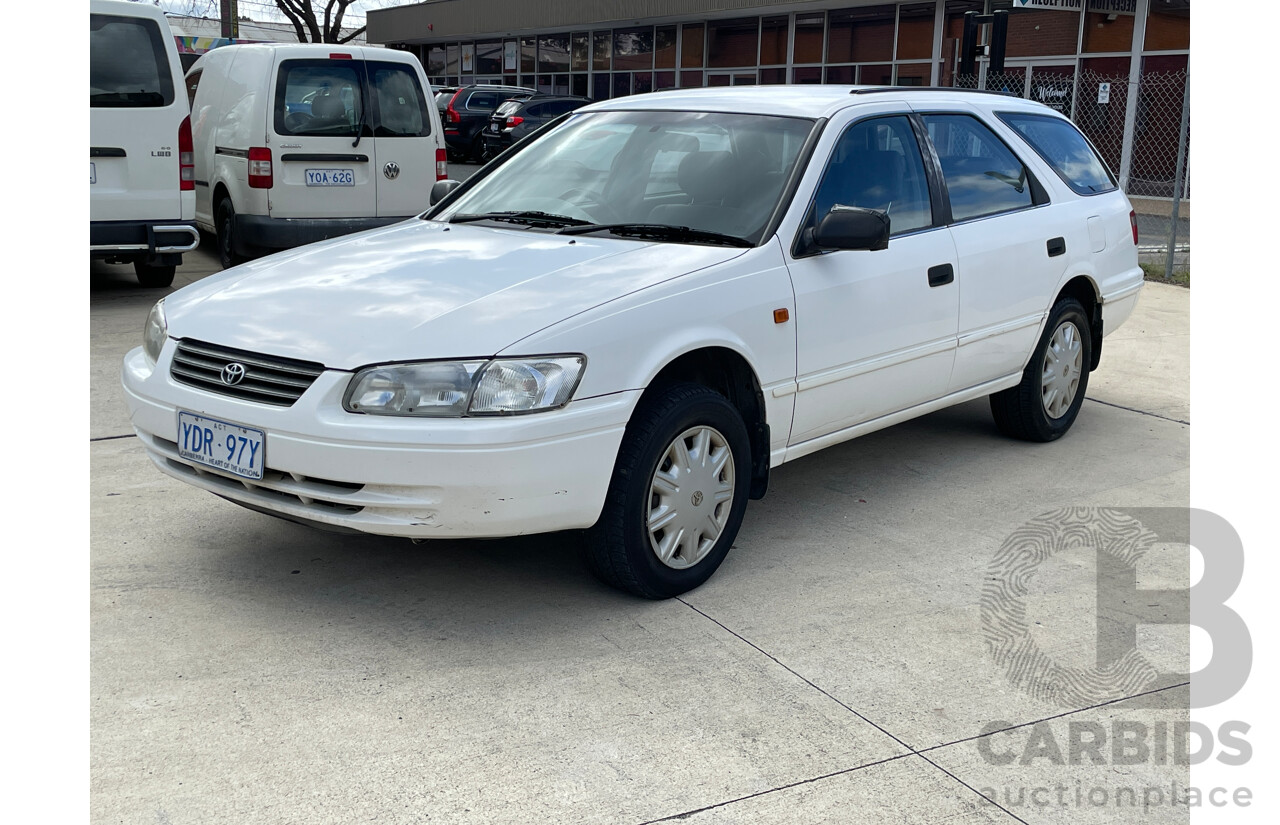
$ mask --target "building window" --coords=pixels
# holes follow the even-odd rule
[[[1058,55],[1075,55],[1078,43],[1080,22],[1080,12],[1076,10],[1023,9],[1013,8],[1012,0],[995,0],[992,5],[993,10],[1010,9],[1005,53],[1009,57],[1028,57]]]
[[[567,72],[570,64],[569,47],[569,35],[564,34],[538,36],[538,72]]]
[[[933,55],[935,4],[930,2],[902,5],[899,11],[897,42],[897,60],[929,60]]]
[[[700,24],[687,24],[683,26],[682,34],[681,55],[680,65],[684,68],[701,68],[704,64],[704,25]],[[697,85],[701,85],[701,81]]]
[[[1144,46],[1144,50],[1150,51],[1163,50],[1189,50],[1190,45],[1189,22],[1189,10],[1190,0],[1167,0],[1163,3],[1152,3],[1148,19]]]
[[[845,63],[892,60],[896,14],[896,5],[880,5],[875,6],[833,11],[829,13],[828,41],[826,59],[828,63]]]
[[[592,33],[593,43],[592,68],[596,71],[607,71],[611,68],[612,42],[612,33],[608,31]]]
[[[825,15],[821,12],[814,14],[800,14],[796,16],[794,37],[793,62],[797,64],[814,63],[821,63],[823,59],[823,40],[825,28]]]
[[[636,70],[653,69],[654,31],[652,27],[616,30],[613,34],[613,69],[618,70]]]
[[[1127,52],[1131,50],[1133,37],[1135,16],[1132,12],[1127,14],[1113,13],[1089,12],[1085,15],[1084,32],[1084,52],[1089,53],[1114,52]]]
[[[675,26],[658,27],[655,31],[654,52],[654,62],[655,68],[664,69],[674,69],[676,65],[676,35],[677,31]]]
[[[493,75],[502,73],[502,41],[477,42],[475,49],[476,73],[481,74]]]
[[[570,67],[572,71],[587,71],[590,67],[590,35],[585,32],[571,34],[571,50]]]
[[[715,68],[757,65],[759,38],[759,18],[753,17],[714,21],[708,23],[708,40],[709,66]]]
[[[783,65],[787,63],[788,16],[782,16],[762,18],[761,25],[760,66],[774,65]]]
[[[535,72],[537,64],[536,57],[536,50],[537,42],[536,38],[522,38],[520,41],[520,70],[521,74],[531,74]]]

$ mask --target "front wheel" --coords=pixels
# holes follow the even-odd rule
[[[1064,298],[1055,303],[1037,347],[1018,385],[990,396],[992,414],[999,429],[1007,436],[1029,441],[1048,442],[1060,438],[1072,425],[1085,398],[1092,355],[1091,328],[1083,307],[1076,298]]]
[[[679,384],[641,402],[624,436],[602,515],[587,535],[587,562],[593,573],[607,584],[645,598],[660,599],[676,596],[703,584],[723,562],[739,530],[745,510],[750,482],[751,455],[748,433],[739,413],[722,395],[698,384]]]

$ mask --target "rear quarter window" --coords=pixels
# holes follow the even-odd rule
[[[1063,119],[1044,115],[1005,112],[997,114],[999,118],[1022,137],[1042,159],[1046,161],[1072,190],[1079,194],[1088,195],[1111,191],[1117,188],[1116,181],[1087,140],[1072,123]]]
[[[135,108],[166,107],[175,101],[175,88],[164,37],[157,22],[150,19],[91,13],[90,50],[90,107]]]

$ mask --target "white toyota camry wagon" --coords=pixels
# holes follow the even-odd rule
[[[999,94],[881,87],[773,87],[677,90],[612,100],[577,109],[517,145],[463,183],[437,182],[429,209],[418,218],[237,266],[173,293],[151,310],[140,346],[124,358],[123,381],[134,427],[159,470],[254,510],[323,528],[416,538],[489,537],[586,529],[586,562],[603,581],[647,598],[670,597],[702,584],[726,558],[750,499],[764,496],[771,468],[824,447],[957,403],[988,395],[996,426],[1011,437],[1049,443],[1066,433],[1078,414],[1106,336],[1130,316],[1142,284],[1131,205],[1090,143],[1068,120],[1042,105]]]

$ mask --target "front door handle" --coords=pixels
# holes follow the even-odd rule
[[[930,287],[938,287],[950,283],[954,281],[954,269],[950,263],[931,267],[928,271],[928,279]]]

